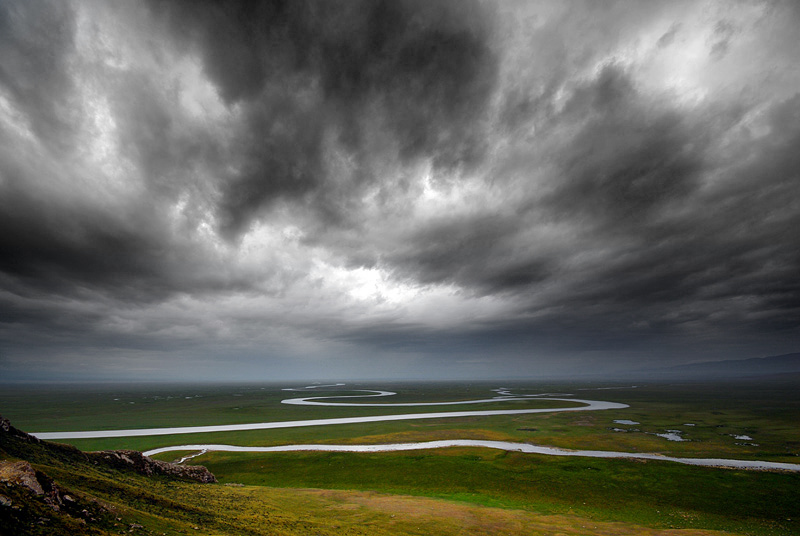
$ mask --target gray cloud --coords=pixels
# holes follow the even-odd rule
[[[67,59],[74,48],[75,19],[69,4],[35,0],[28,3],[7,3],[0,10],[0,82],[8,93],[26,110],[31,127],[40,140],[54,150],[59,151],[68,148],[71,136],[71,112],[69,99],[72,88],[72,81],[68,72]]]
[[[177,375],[193,361],[209,372],[241,365],[243,375],[336,369],[358,373],[370,359],[392,361],[392,375],[405,367],[442,375],[450,363],[465,375],[491,370],[562,370],[591,365],[608,371],[634,362],[762,355],[796,350],[800,321],[797,282],[800,178],[797,45],[792,4],[652,3],[624,7],[604,2],[215,2],[161,1],[106,3],[84,2],[6,2],[0,10],[0,365],[22,377],[43,363],[76,364],[83,349],[88,369],[109,378],[140,362],[144,376]]]
[[[372,131],[377,127],[402,162],[425,157],[444,168],[474,164],[484,150],[478,124],[493,85],[493,56],[487,42],[490,27],[484,8],[473,2],[370,2],[298,2],[208,2],[199,10],[195,2],[151,2],[157,18],[165,17],[180,45],[198,51],[204,69],[227,104],[240,107],[246,118],[232,145],[238,169],[227,174],[222,184],[218,214],[222,231],[232,237],[242,232],[261,209],[282,198],[308,200],[330,222],[346,219],[346,207],[330,203],[331,198],[357,196],[364,183],[377,180],[365,164],[389,149],[375,144]],[[333,178],[350,182],[345,192],[331,191],[331,171],[324,160],[331,147],[358,163],[352,176]]]

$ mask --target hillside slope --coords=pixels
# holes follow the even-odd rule
[[[45,442],[13,427],[8,420],[0,417],[0,529],[1,535],[44,534],[100,534],[117,533],[123,528],[130,530],[143,529],[137,509],[149,510],[164,504],[163,498],[154,493],[152,486],[158,482],[173,482],[179,484],[191,482],[210,483],[216,482],[215,476],[200,466],[184,467],[150,459],[135,451],[109,451],[85,453],[71,446]]]

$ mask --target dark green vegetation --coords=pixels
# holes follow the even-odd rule
[[[146,534],[269,535],[282,536],[319,535],[402,536],[438,534],[442,536],[504,534],[511,535],[567,535],[608,536],[665,534],[642,526],[616,522],[611,523],[574,515],[543,515],[519,509],[497,508],[424,498],[370,493],[299,489],[281,489],[240,485],[200,484],[165,475],[146,477],[128,468],[103,463],[105,456],[82,452],[70,447],[37,441],[2,421],[0,428],[0,536]],[[711,536],[711,531],[680,531],[685,536]]]
[[[422,413],[440,411],[516,409],[538,407],[567,407],[575,404],[553,401],[519,401],[451,406],[369,407],[337,407],[293,405],[281,404],[287,398],[360,394],[348,390],[375,389],[397,391],[396,395],[389,397],[343,399],[342,402],[371,403],[441,402],[492,398],[495,394],[487,384],[468,385],[430,384],[371,385],[348,384],[346,388],[327,390],[282,391],[283,385],[192,385],[148,384],[143,386],[129,385],[100,385],[82,386],[57,384],[42,386],[3,386],[0,396],[0,409],[22,428],[38,432],[81,430],[105,430],[138,428],[213,425],[395,414]]]
[[[208,466],[223,481],[287,488],[303,487],[366,490],[388,493],[421,495],[551,514],[573,514],[594,519],[620,521],[655,527],[688,527],[724,530],[747,534],[800,534],[800,475],[690,467],[666,462],[641,462],[538,456],[481,449],[449,449],[442,451],[425,451],[371,454],[335,453],[289,453],[275,454],[209,453],[193,460]]]
[[[185,443],[226,443],[246,445],[272,445],[289,443],[419,441],[433,439],[464,438],[524,441],[566,448],[650,452],[679,456],[740,458],[790,462],[800,462],[800,391],[797,380],[784,381],[707,384],[641,384],[635,389],[624,383],[616,389],[593,389],[609,385],[506,384],[516,393],[572,393],[575,397],[623,402],[632,407],[621,410],[390,422],[272,430],[85,440],[62,440],[85,450],[130,448],[140,450]],[[285,385],[213,386],[142,386],[96,387],[84,390],[61,386],[43,388],[13,387],[0,390],[0,410],[21,428],[33,431],[84,430],[159,427],[278,421],[436,411],[549,407],[573,404],[535,400],[476,405],[368,408],[281,405],[282,398],[354,393],[333,390],[281,391]],[[351,389],[388,389],[398,392],[397,396],[346,400],[382,403],[479,399],[494,396],[495,384],[424,384],[346,385]],[[652,435],[679,428],[688,441],[674,442]],[[638,425],[614,424],[615,419],[637,420]],[[753,440],[738,440],[736,436],[747,435]]]
[[[301,488],[362,490],[360,504],[366,491],[456,500],[464,508],[493,506],[516,515],[575,515],[593,522],[620,521],[637,525],[623,533],[645,533],[643,527],[660,528],[675,527],[725,530],[743,534],[800,534],[800,475],[692,467],[672,463],[549,457],[478,449],[447,449],[437,451],[367,454],[323,453],[243,454],[211,453],[192,460],[208,466],[222,482],[249,484],[256,488],[204,487],[225,494],[246,491],[256,502]],[[247,445],[269,445],[291,443],[375,443],[456,438],[511,440],[569,448],[663,453],[667,455],[751,459],[800,463],[800,394],[795,377],[782,381],[707,384],[573,385],[504,384],[515,393],[572,393],[575,397],[623,402],[632,407],[621,410],[407,421],[257,431],[68,441],[84,450],[119,448],[145,449],[185,443],[223,443]],[[21,427],[37,431],[196,425],[492,408],[545,407],[546,401],[526,401],[489,405],[389,408],[290,406],[280,404],[281,398],[353,393],[327,390],[281,391],[279,386],[164,386],[97,388],[84,393],[63,387],[46,392],[20,387],[0,392],[0,410]],[[395,397],[360,399],[365,402],[451,401],[492,397],[497,384],[428,384],[348,385],[352,389],[386,389],[399,392]],[[688,441],[672,442],[653,434],[678,429]],[[614,424],[616,418],[638,421],[637,425]],[[159,459],[175,459],[178,453],[165,453]]]

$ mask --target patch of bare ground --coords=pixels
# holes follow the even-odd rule
[[[364,492],[307,489],[301,492],[329,504],[327,510],[358,512],[372,523],[381,523],[387,532],[401,534],[431,534],[430,529],[440,536],[457,535],[479,536],[483,535],[528,536],[723,536],[731,533],[709,530],[687,529],[655,529],[627,523],[597,521],[573,515],[544,515],[518,510],[471,505],[437,499]]]
[[[597,420],[592,416],[583,416],[580,418],[572,421],[572,422],[568,423],[573,426],[594,426]]]

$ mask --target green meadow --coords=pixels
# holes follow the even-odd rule
[[[800,476],[691,467],[665,462],[639,462],[538,456],[481,449],[448,449],[397,453],[356,454],[352,453],[285,453],[277,454],[209,453],[196,460],[210,468],[223,481],[270,487],[356,490],[440,498],[482,505],[525,510],[541,514],[569,514],[605,521],[618,521],[662,528],[703,528],[745,533],[775,533],[796,534],[800,526],[796,519],[800,494]]]
[[[281,391],[289,385],[196,385],[98,386],[80,389],[73,386],[13,387],[0,392],[0,412],[19,428],[33,432],[227,424],[442,411],[563,407],[573,404],[535,399],[459,406],[361,407],[293,406],[279,403],[285,398],[358,394],[348,390],[367,389],[396,391],[396,397],[341,399],[345,402],[393,403],[449,401],[491,398],[495,387],[508,387],[512,393],[570,393],[573,397],[630,404],[628,409],[482,417],[464,417],[263,430],[123,438],[60,440],[84,450],[121,449],[143,450],[176,444],[215,443],[263,446],[302,443],[375,443],[456,439],[483,439],[517,441],[565,448],[659,453],[672,456],[747,459],[800,463],[800,393],[794,380],[715,384],[685,383],[553,384],[522,382],[455,384],[420,383],[394,384],[350,384],[339,388]],[[189,462],[207,466],[223,484],[244,484],[248,494],[267,500],[271,493],[345,494],[363,498],[394,497],[410,501],[444,501],[453,508],[485,509],[510,515],[558,516],[602,523],[626,523],[629,535],[658,529],[721,530],[736,534],[800,534],[800,474],[695,467],[667,462],[554,457],[472,448],[376,453],[207,453]],[[657,435],[678,429],[684,441],[671,441]],[[184,453],[170,452],[155,457],[171,462]],[[614,420],[631,420],[639,424],[618,424]]]
[[[398,403],[439,402],[493,398],[496,394],[486,385],[455,387],[451,384],[409,385],[369,385],[351,384],[335,390],[282,391],[284,385],[260,385],[207,385],[83,386],[59,385],[28,387],[5,387],[0,397],[3,411],[26,429],[38,432],[81,430],[107,430],[137,428],[214,425],[396,414],[467,410],[514,409],[537,407],[568,407],[576,404],[554,401],[509,401],[501,403],[472,404],[455,406],[361,407],[338,407],[291,405],[280,403],[283,399],[303,397],[365,394],[352,391],[361,389],[392,390],[398,394],[390,397],[343,399],[338,401],[358,403]]]

